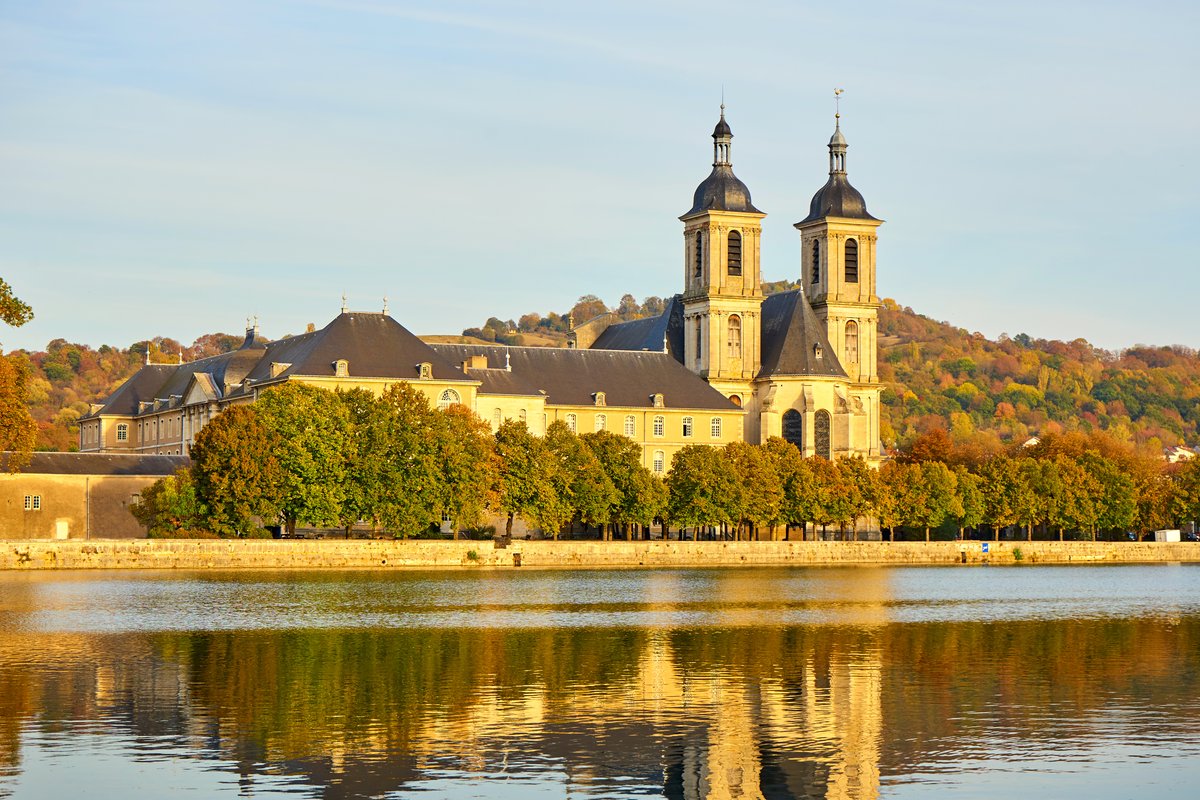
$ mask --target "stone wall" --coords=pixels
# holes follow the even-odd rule
[[[0,569],[277,569],[447,567],[487,568],[540,567],[705,567],[757,565],[944,565],[954,564],[1200,562],[1200,543],[989,542],[986,554],[981,542],[683,542],[515,541],[502,548],[490,541],[234,540],[93,540],[89,541],[0,541]]]

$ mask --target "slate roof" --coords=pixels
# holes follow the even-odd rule
[[[31,453],[30,462],[19,470],[24,474],[109,475],[160,476],[171,475],[179,469],[190,466],[190,458],[185,456],[116,454],[44,452]],[[12,452],[0,453],[0,467],[7,471],[7,464]]]
[[[470,380],[457,367],[439,355],[425,343],[389,316],[381,313],[348,312],[340,315],[322,329],[272,342],[265,347],[260,359],[246,377],[259,384],[275,377],[280,379],[294,375],[335,376],[334,361],[347,360],[349,377],[413,379],[418,377],[418,363],[431,363],[432,377],[437,380],[458,381]],[[276,376],[271,375],[272,362],[291,365]]]
[[[683,306],[681,296],[676,295],[668,299],[662,315],[615,324],[610,326],[599,336],[590,349],[599,350],[617,350],[662,352],[665,335],[668,353],[682,363],[684,346],[683,333]]]
[[[800,289],[769,295],[764,301],[761,311],[762,329],[761,370],[758,376],[823,376],[848,377],[828,341],[824,326],[817,317]],[[821,358],[816,357],[814,345],[820,345]]]
[[[742,212],[762,214],[752,203],[749,188],[735,176],[731,166],[727,164],[715,164],[709,176],[695,190],[692,208],[680,217],[683,219],[710,210]]]
[[[173,365],[145,365],[110,395],[105,401],[102,408],[95,414],[85,415],[91,417],[101,414],[130,415],[136,413],[140,402],[151,402],[157,397],[161,397],[158,391],[179,366]]]
[[[460,363],[473,355],[486,355],[490,367],[505,363],[505,356],[510,358],[512,380],[525,387],[524,394],[545,393],[547,403],[553,405],[592,405],[594,392],[605,392],[607,406],[652,407],[652,394],[663,394],[664,407],[731,411],[738,410],[727,398],[685,368],[669,353],[658,352],[497,346],[441,343],[430,345],[446,358]],[[492,371],[469,370],[469,377]]]

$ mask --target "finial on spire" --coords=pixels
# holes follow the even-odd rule
[[[842,88],[834,88],[835,104],[835,127],[839,126],[840,114],[840,96],[846,91]]]
[[[347,302],[347,296],[345,292],[343,292],[341,298],[341,313],[343,314],[347,313],[348,309]]]
[[[259,330],[259,318],[256,313],[252,318],[252,329],[256,336]]]
[[[505,354],[505,367],[506,371],[510,372],[512,371],[511,364],[511,351],[506,349]]]
[[[383,311],[382,309],[384,315],[388,315],[389,311],[388,298],[386,295],[383,298]]]

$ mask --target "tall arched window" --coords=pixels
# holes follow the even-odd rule
[[[702,325],[700,317],[695,317],[695,349],[697,366],[699,366],[703,363],[702,348]]]
[[[728,238],[727,253],[727,271],[730,276],[742,276],[742,240],[739,231],[731,231]]]
[[[125,423],[119,423],[116,428],[116,441],[127,441],[128,437],[129,425]]]
[[[742,356],[741,322],[740,317],[736,315],[732,315],[729,319],[728,324],[728,350],[730,358],[740,360]]]
[[[820,456],[828,460],[832,460],[831,433],[831,418],[829,412],[825,410],[816,411],[814,419],[814,447],[816,455]]]
[[[607,429],[607,419],[605,414],[596,414],[594,420],[594,430],[598,432],[603,431]]]
[[[703,236],[701,232],[697,232],[695,236],[694,251],[694,278],[698,279],[702,278],[703,270]]]
[[[653,460],[653,473],[661,475],[665,470],[665,455],[663,451],[659,450],[660,451],[654,451]]]
[[[794,409],[790,409],[783,414],[782,421],[782,435],[784,439],[802,450],[804,446],[803,439],[803,418],[801,413]]]
[[[460,397],[456,391],[447,388],[440,396],[437,405],[438,409],[443,411],[447,409],[451,406],[460,403]]]
[[[858,363],[859,359],[858,346],[858,325],[854,320],[846,322],[845,333],[845,350],[847,363]]]
[[[812,279],[812,283],[818,283],[820,280],[820,247],[819,240],[814,240],[812,244],[811,269]]]
[[[495,408],[493,413],[493,428],[498,430],[502,422],[502,413],[501,409]]]
[[[573,433],[577,432],[577,416],[574,414],[567,414],[565,418],[565,422],[569,430]]]
[[[849,283],[854,283],[858,282],[858,249],[856,240],[848,239],[845,245],[845,281]]]
[[[636,432],[636,423],[634,415],[627,415],[624,420],[624,435],[631,438],[635,436]]]

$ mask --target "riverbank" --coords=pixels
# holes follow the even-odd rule
[[[1108,542],[837,542],[515,541],[503,548],[490,541],[411,540],[407,541],[320,540],[306,541],[246,540],[95,540],[87,541],[0,541],[0,570],[95,569],[307,569],[460,567],[469,568],[560,567],[585,568],[688,567],[771,565],[904,565],[1200,562],[1200,543]]]

